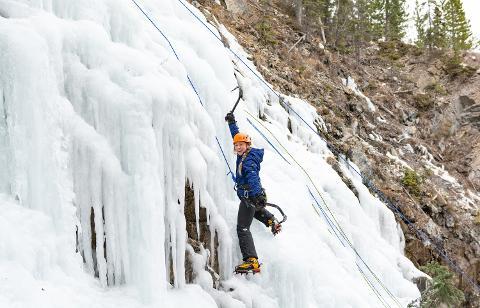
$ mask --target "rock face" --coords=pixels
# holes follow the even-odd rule
[[[186,221],[186,228],[188,236],[188,244],[194,249],[186,252],[186,262],[185,266],[186,270],[186,282],[189,283],[193,282],[196,276],[195,269],[193,268],[192,261],[193,254],[199,254],[206,253],[208,257],[207,261],[204,265],[204,269],[210,273],[214,283],[213,287],[218,287],[219,270],[218,253],[218,240],[216,236],[212,239],[212,233],[207,221],[207,212],[205,208],[200,205],[198,229],[201,238],[198,238],[196,217],[195,210],[195,198],[193,189],[188,182],[185,185],[185,203],[184,210]]]
[[[247,0],[221,0],[225,2],[226,8],[230,11],[235,14],[241,14],[245,12],[247,8]]]
[[[477,129],[480,129],[480,89],[475,89],[473,90],[458,96],[458,106],[460,113],[459,117],[463,125],[470,125]]]
[[[477,87],[463,95],[460,95],[458,99],[458,103],[460,110],[461,125],[472,130],[477,130],[477,136],[480,136],[480,88]],[[469,180],[477,191],[480,189],[480,137],[473,140],[471,152],[466,158],[469,164],[465,171]]]

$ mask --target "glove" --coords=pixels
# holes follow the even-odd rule
[[[265,207],[266,205],[267,197],[265,192],[262,188],[262,192],[259,194],[255,196],[250,197],[249,200],[257,209],[261,209]]]
[[[235,117],[233,113],[231,112],[229,112],[225,117],[225,121],[227,121],[229,125],[230,124],[237,122],[235,121]]]
[[[270,227],[271,231],[274,236],[278,234],[278,233],[282,231],[282,225],[278,222],[279,221],[275,218],[268,220],[268,226]]]

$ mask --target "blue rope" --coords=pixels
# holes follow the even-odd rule
[[[260,134],[270,145],[277,153],[280,157],[284,159],[284,161],[288,163],[290,166],[290,163],[278,150],[270,141],[253,123],[247,117],[247,120],[251,126],[253,126]]]
[[[328,224],[341,244],[346,247],[342,238],[347,242],[356,255],[368,270],[371,274],[379,280],[377,276],[366,262],[358,252],[356,248],[348,241],[347,241],[345,233],[338,228],[331,220],[331,218],[327,215],[325,211],[316,198],[308,186],[306,186],[311,196],[326,219]],[[383,285],[382,287],[392,299],[396,300],[396,297],[392,294],[390,290]],[[379,291],[375,290],[376,294]]]
[[[217,137],[215,137],[215,138],[223,156],[227,166],[229,170],[230,171],[226,174],[228,175],[230,174],[232,178],[233,182],[236,182],[236,180],[235,176],[230,167],[228,163],[228,161],[224,152]]]
[[[390,295],[395,302],[396,300],[395,296],[380,282],[380,281],[376,275],[366,263],[357,251],[348,241],[344,232],[342,232],[340,226],[335,226],[315,197],[307,184],[306,186],[311,196],[315,201],[318,207],[322,213],[327,223],[330,227],[329,231],[332,230],[339,241],[345,248],[346,246],[341,238],[348,242],[350,247],[354,250],[356,254],[374,277],[376,278],[386,292],[386,293]],[[384,301],[385,301],[378,290],[376,290],[374,285],[364,273],[360,268],[356,260],[357,267],[359,267],[361,273],[366,280],[368,285],[374,289],[373,291],[377,296],[382,304],[385,306]],[[260,130],[257,126],[255,126],[247,117],[247,120],[260,134],[270,145],[277,153],[281,157],[288,163],[290,164],[280,152]],[[341,234],[342,236],[338,235]]]
[[[347,247],[341,239],[337,232],[338,231],[337,228],[332,225],[332,221],[331,220],[327,215],[325,211],[313,194],[307,184],[307,188],[311,196],[314,200],[318,207],[322,213],[327,223],[334,233],[337,238],[344,247]]]
[[[173,45],[166,35],[163,32],[155,23],[138,4],[135,0],[131,0],[136,6],[150,22],[158,31],[168,43],[170,48],[179,62],[181,62],[181,61]],[[227,159],[223,149],[220,143],[218,138],[215,136],[215,138],[222,154],[224,158],[226,164],[229,171],[227,174],[228,175],[230,174],[233,181],[234,182],[236,182],[235,176],[230,167]],[[205,107],[203,102],[188,73],[187,74],[187,78],[190,85],[194,91],[197,97],[200,104]]]
[[[349,160],[337,154],[342,153],[335,146],[322,137],[318,131],[316,130],[308,123],[290,106],[284,103],[282,96],[275,91],[264,79],[260,76],[238,55],[234,51],[227,47],[228,50],[255,76],[272,92],[277,96],[278,96],[280,104],[290,110],[317,135],[325,142],[333,153],[342,160],[350,167],[351,167]],[[446,253],[445,253],[435,245],[435,247],[442,258],[445,261],[452,266],[455,271],[462,276],[478,291],[480,291],[480,286],[468,275],[455,264],[453,262]],[[396,212],[397,212],[400,217],[408,226],[414,230],[417,235],[423,240],[424,236],[420,236],[419,231],[424,234],[424,232],[418,229],[401,211],[398,206],[393,204],[389,199],[387,206]],[[192,14],[203,26],[223,44],[222,39],[218,36],[195,14],[185,5],[182,0],[177,0],[180,4]],[[365,175],[354,168],[352,168],[362,179],[366,183],[372,183]],[[369,188],[376,187],[372,184],[370,184]],[[429,238],[425,235],[428,241],[433,242]]]
[[[158,31],[168,43],[171,49],[178,61],[180,61],[179,57],[176,52],[173,46],[170,41],[160,28],[158,27],[146,13],[138,4],[135,0],[132,0],[132,1],[143,14]]]
[[[369,280],[364,272],[358,264],[357,262],[356,264],[359,271],[363,276],[367,282],[367,283],[373,290],[379,300],[382,304],[383,306],[388,307],[389,307],[388,303],[383,299],[383,297],[377,289],[376,291],[376,289],[372,282]]]
[[[371,269],[360,255],[356,249],[348,240],[348,239],[344,232],[342,231],[340,226],[337,227],[331,220],[328,216],[323,208],[313,194],[307,184],[306,186],[311,196],[315,201],[318,207],[322,213],[327,223],[330,227],[329,231],[332,230],[339,241],[345,247],[344,241],[346,241],[354,252],[355,252],[358,257],[376,279],[386,292],[386,293],[390,295],[394,301],[397,301],[396,297],[386,288],[376,275]],[[272,147],[277,153],[281,157],[288,163],[289,163],[280,152],[260,130],[257,126],[255,126],[247,117],[247,120],[260,134]],[[379,294],[378,290],[374,290],[375,294]],[[369,279],[365,276],[364,276],[367,281]],[[372,284],[369,280],[367,283]],[[379,300],[384,304],[383,303],[382,299]],[[343,242],[341,238],[344,238]],[[357,266],[359,266],[357,262]]]

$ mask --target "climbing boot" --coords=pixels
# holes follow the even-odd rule
[[[245,274],[247,273],[251,273],[255,274],[260,272],[260,265],[261,265],[258,261],[258,259],[254,257],[250,257],[241,264],[235,267],[235,273]]]
[[[281,233],[282,227],[281,225],[276,218],[272,218],[274,219],[269,219],[267,223],[271,230],[271,231],[275,237],[280,231]]]

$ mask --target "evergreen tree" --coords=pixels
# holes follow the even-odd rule
[[[426,17],[426,21],[427,25],[425,33],[425,45],[429,47],[430,52],[433,48],[432,32],[433,24],[433,16],[434,8],[436,3],[435,1],[437,0],[427,0],[426,3],[426,13],[425,11]]]
[[[418,47],[423,48],[426,46],[427,37],[426,24],[428,18],[427,14],[423,13],[425,8],[425,0],[420,3],[416,0],[415,7],[415,25],[417,33],[417,38],[415,42],[415,43]]]
[[[433,20],[431,29],[429,29],[430,33],[431,41],[432,46],[438,48],[442,48],[446,47],[447,42],[445,22],[440,5],[437,3],[435,3]]]
[[[303,6],[305,14],[305,23],[307,32],[313,32],[323,26],[323,20],[325,20],[325,16],[323,16],[324,12],[324,8],[325,2],[324,0],[303,0]]]
[[[369,37],[367,38],[370,40],[377,40],[382,37],[383,33],[383,29],[384,23],[383,19],[384,11],[384,0],[366,0],[365,9],[365,15],[367,22],[366,27],[366,31]]]
[[[445,17],[445,27],[447,35],[449,48],[452,48],[456,51],[470,49],[474,46],[473,45],[472,34],[470,24],[466,18],[465,13],[461,0],[446,0],[443,5],[443,9]]]
[[[360,59],[361,54],[360,52],[363,45],[367,42],[371,40],[370,29],[370,21],[367,10],[368,4],[368,0],[356,0],[353,13],[354,19],[352,24],[353,42],[355,52],[355,56],[357,60],[357,64]]]
[[[415,22],[417,33],[417,39],[416,44],[420,47],[427,47],[431,50],[434,48],[442,48],[447,47],[447,33],[444,15],[442,9],[444,2],[440,2],[441,0],[425,0],[419,3],[418,0],[416,1]]]
[[[330,25],[332,22],[333,14],[335,10],[335,5],[336,1],[334,0],[323,0],[323,15],[325,19],[325,23],[326,25]]]
[[[335,6],[336,0],[323,0],[322,13],[323,18],[322,20],[324,24],[325,32],[326,38],[327,36],[327,41],[331,41],[328,39],[333,37],[332,32],[333,34],[332,28],[333,30],[334,18],[334,14],[336,10],[336,4]]]
[[[353,15],[354,11],[354,0],[336,0],[336,8],[334,18],[334,31],[333,40],[334,46],[343,49],[349,45],[352,41],[352,35],[355,34],[351,32],[354,27],[355,19]]]
[[[439,307],[443,304],[449,307],[458,307],[464,300],[464,296],[463,292],[456,288],[453,283],[453,274],[449,271],[447,267],[441,265],[437,262],[431,262],[426,265],[419,268],[432,277],[431,285],[422,293],[422,297],[420,303],[420,308],[435,308]]]
[[[406,0],[385,0],[385,5],[384,9],[385,13],[385,26],[384,31],[386,40],[401,40],[405,35],[405,30],[407,18],[407,14],[405,8]]]

